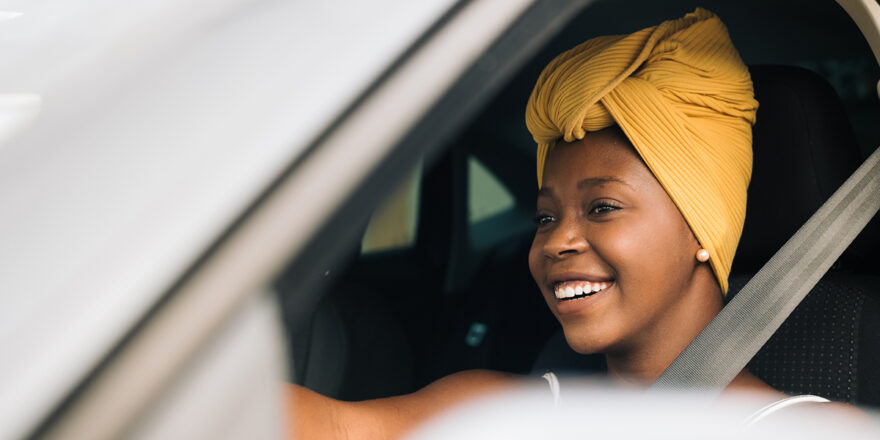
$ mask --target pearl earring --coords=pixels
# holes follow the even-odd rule
[[[703,263],[708,261],[710,257],[710,255],[708,251],[704,249],[700,249],[696,254],[696,258],[699,262]]]

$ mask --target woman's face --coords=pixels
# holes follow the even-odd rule
[[[582,141],[557,144],[546,162],[543,185],[537,200],[537,229],[529,256],[530,270],[550,308],[562,325],[569,345],[580,353],[623,353],[663,343],[664,335],[671,334],[689,317],[685,297],[692,296],[692,287],[698,264],[694,255],[700,247],[678,209],[626,139],[617,130],[607,129],[586,136]]]

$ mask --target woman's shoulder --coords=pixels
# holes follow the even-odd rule
[[[776,401],[788,397],[787,395],[777,390],[744,368],[736,377],[735,377],[725,389],[725,393],[730,394],[737,394],[748,393],[762,396],[769,401]]]

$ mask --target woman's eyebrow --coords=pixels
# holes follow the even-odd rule
[[[613,183],[611,182],[622,184],[633,189],[633,187],[623,180],[619,178],[612,176],[601,176],[595,177],[587,178],[580,180],[577,185],[578,189],[583,189],[587,187],[597,186],[601,186],[607,183]]]

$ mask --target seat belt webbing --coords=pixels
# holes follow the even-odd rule
[[[745,366],[837,259],[880,208],[880,148],[878,148],[774,255],[670,365],[651,387],[650,392],[687,388],[706,391],[709,399],[721,392]]]

